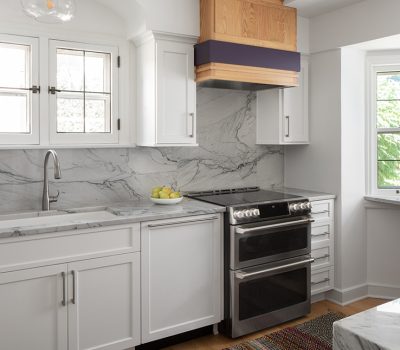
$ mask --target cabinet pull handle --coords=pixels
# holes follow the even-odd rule
[[[316,282],[311,282],[311,285],[317,285],[327,282],[331,281],[330,280],[329,278],[324,278],[326,279]]]
[[[72,278],[73,284],[72,288],[73,290],[73,295],[71,300],[72,304],[76,304],[76,292],[77,280],[76,282],[77,276],[77,272],[73,270],[71,273],[72,273],[72,276],[73,280]]]
[[[311,212],[311,214],[318,214],[329,213],[329,210],[322,210],[324,211]]]
[[[287,116],[285,117],[287,121],[287,132],[285,136],[286,137],[290,137],[290,116]]]
[[[189,119],[190,119],[188,123],[188,136],[190,137],[194,137],[194,131],[195,117],[195,113],[190,113],[189,115]]]
[[[312,237],[318,237],[327,235],[331,234],[328,232],[324,232],[320,234],[312,234]]]
[[[209,218],[196,220],[191,220],[179,222],[170,223],[162,224],[158,224],[148,225],[148,228],[155,228],[169,226],[175,226],[201,222],[213,221],[219,218],[216,216],[214,216]]]
[[[66,306],[66,276],[65,272],[63,272],[61,273],[62,279],[62,286],[63,292],[62,290],[63,294],[62,305],[65,306]]]
[[[325,255],[320,257],[314,257],[314,259],[315,261],[320,260],[322,260],[330,257],[330,255],[328,254]]]

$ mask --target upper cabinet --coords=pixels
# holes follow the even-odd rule
[[[282,0],[201,0],[201,31],[200,42],[211,40],[216,40],[271,48],[290,51],[296,51],[297,47],[297,20],[296,9],[282,6]]]
[[[148,32],[135,41],[137,51],[137,145],[154,147],[171,146],[191,146],[196,145],[196,88],[194,66],[194,48],[197,38],[193,37],[170,35],[152,32]]]
[[[261,91],[257,93],[257,144],[280,145],[309,144],[309,62],[307,56],[302,56],[301,61],[301,72],[299,78],[299,87]]]

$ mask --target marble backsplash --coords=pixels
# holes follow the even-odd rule
[[[59,193],[59,201],[51,206],[55,208],[76,207],[82,205],[102,205],[108,203],[146,198],[151,188],[157,185],[171,184],[183,191],[250,186],[258,185],[264,189],[283,185],[283,151],[282,147],[256,146],[256,94],[240,91],[209,89],[198,89],[198,141],[200,147],[108,149],[63,149],[57,150],[61,162],[62,180],[53,180],[52,164],[49,168],[51,194]],[[0,212],[20,210],[40,209],[43,183],[43,165],[45,150],[1,150],[0,155]]]

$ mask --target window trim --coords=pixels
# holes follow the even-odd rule
[[[7,146],[8,145],[39,145],[40,141],[40,94],[30,92],[31,102],[31,131],[29,134],[15,133],[0,133],[1,145]],[[31,87],[35,85],[40,87],[39,68],[39,38],[20,35],[0,34],[0,42],[5,43],[30,46],[31,62]]]
[[[400,196],[400,187],[388,188],[382,189],[378,187],[377,179],[378,171],[378,159],[377,155],[378,149],[377,142],[378,138],[377,123],[377,103],[376,98],[377,94],[376,77],[378,72],[387,72],[400,71],[400,55],[398,54],[379,55],[375,55],[367,57],[367,68],[368,72],[367,77],[367,116],[368,120],[367,125],[367,167],[366,171],[368,188],[367,189],[367,194],[371,195],[396,196]]]
[[[56,86],[56,74],[57,70],[56,53],[58,48],[82,50],[107,53],[111,54],[111,133],[84,133],[80,134],[70,133],[57,133],[56,106],[56,95],[49,94],[48,102],[49,114],[49,140],[51,145],[62,145],[77,144],[81,145],[112,144],[119,144],[120,138],[120,133],[118,129],[119,101],[119,74],[117,62],[119,53],[118,47],[98,44],[92,44],[69,41],[57,40],[50,39],[48,52],[49,56],[49,86]]]

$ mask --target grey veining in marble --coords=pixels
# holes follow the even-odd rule
[[[73,209],[57,212],[53,212],[48,216],[58,218],[48,223],[43,220],[43,215],[39,216],[34,214],[27,213],[22,215],[31,219],[37,217],[41,218],[40,224],[30,224],[26,226],[21,226],[13,225],[12,221],[18,218],[19,213],[8,217],[0,216],[0,239],[21,237],[49,233],[78,230],[82,229],[95,228],[149,221],[175,218],[200,215],[220,213],[224,212],[226,208],[215,205],[185,198],[182,202],[176,205],[157,205],[145,200],[120,203],[104,207],[84,208]],[[89,215],[93,212],[104,212],[104,217],[89,219],[85,215]],[[77,213],[85,213],[82,217],[76,218],[73,215]],[[70,218],[67,214],[71,214]],[[21,223],[20,219],[17,223]],[[5,219],[8,221],[1,221]]]
[[[213,89],[198,89],[198,147],[112,149],[57,149],[60,158],[63,178],[58,181],[50,180],[50,194],[60,191],[59,202],[52,205],[52,208],[65,208],[86,205],[102,205],[109,203],[147,198],[151,188],[156,185],[171,184],[182,190],[200,190],[259,185],[265,189],[283,185],[283,151],[282,147],[260,146],[255,145],[256,137],[256,93]],[[44,150],[1,150],[0,155],[0,212],[19,210],[40,210],[42,190]]]
[[[400,299],[396,300],[338,321],[334,323],[334,327],[333,350],[400,350]]]

